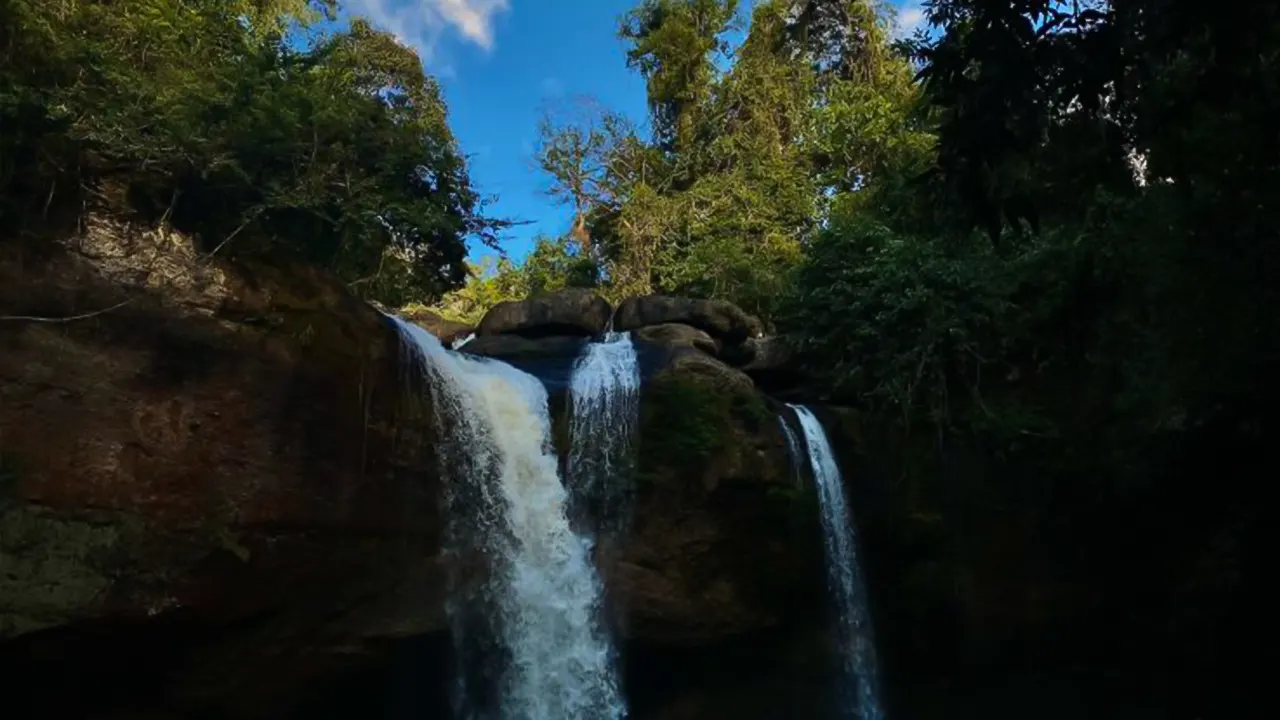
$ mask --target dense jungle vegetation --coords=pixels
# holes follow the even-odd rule
[[[341,31],[322,31],[338,10],[333,0],[137,0],[123,3],[82,0],[2,0],[0,6],[0,223],[7,234],[37,232],[52,219],[74,215],[88,204],[124,208],[198,236],[207,252],[297,258],[329,268],[362,294],[396,304],[437,295],[467,278],[465,236],[493,244],[505,222],[484,215],[484,200],[468,179],[464,157],[451,136],[437,82],[425,73],[416,54],[357,18]]]
[[[1153,437],[1224,423],[1258,434],[1279,349],[1275,316],[1277,163],[1280,159],[1280,8],[1257,2],[1232,13],[1186,0],[932,0],[923,4],[929,24],[914,37],[894,39],[892,9],[862,0],[755,2],[747,28],[733,0],[644,0],[619,24],[629,63],[647,82],[650,115],[647,131],[588,101],[547,116],[538,155],[555,197],[573,207],[573,227],[563,238],[543,240],[523,264],[491,263],[438,306],[446,314],[467,320],[496,300],[565,285],[593,285],[614,298],[653,291],[731,299],[795,335],[829,399],[861,405],[907,426],[979,433],[1005,452],[1042,453],[1127,482],[1145,482]]]
[[[1274,357],[1275,173],[1278,154],[1280,11],[1260,3],[1229,15],[1182,0],[1064,3],[1047,0],[934,0],[925,5],[930,26],[913,38],[892,40],[892,10],[864,0],[759,1],[746,17],[734,0],[644,0],[619,23],[629,63],[647,82],[651,116],[646,130],[585,100],[546,117],[537,156],[556,199],[572,205],[574,224],[563,238],[543,239],[527,260],[466,267],[464,239],[495,243],[508,221],[489,217],[450,131],[438,87],[411,51],[358,19],[336,32],[332,0],[139,0],[121,5],[87,0],[5,0],[0,25],[1,219],[8,233],[37,230],[57,209],[122,196],[132,210],[197,234],[211,253],[293,255],[331,268],[361,293],[391,304],[437,303],[446,315],[467,318],[498,300],[565,285],[598,286],[610,297],[661,291],[730,299],[798,334],[834,398],[857,399],[910,417],[1052,438],[1082,402],[1105,414],[1113,434],[1203,422],[1230,399],[1252,397]],[[1056,407],[1007,407],[1004,386],[1084,373],[1107,387],[1105,403],[1062,392]]]

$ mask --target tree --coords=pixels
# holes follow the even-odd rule
[[[715,58],[728,52],[729,46],[722,36],[728,30],[737,10],[737,0],[645,0],[625,16],[618,33],[628,44],[627,56],[629,68],[637,69],[646,80],[649,105],[654,127],[654,134],[659,146],[668,151],[687,149],[705,138],[695,134],[695,112],[706,99],[717,74]]]
[[[471,185],[463,157],[450,133],[439,89],[413,52],[356,18],[346,31],[323,34],[310,45],[300,36],[285,38],[289,28],[335,9],[333,3],[295,0],[131,0],[127,2],[6,0],[0,20],[0,120],[7,130],[0,142],[0,224],[19,232],[36,232],[53,216],[79,212],[83,194],[110,209],[168,223],[198,238],[204,251],[230,255],[295,258],[325,266],[350,283],[357,292],[395,304],[410,298],[432,298],[465,280],[466,237],[492,244],[507,222],[483,215],[483,200]]]
[[[539,125],[539,143],[536,149],[536,157],[541,170],[551,177],[550,195],[558,201],[572,206],[574,213],[570,235],[587,252],[595,252],[588,226],[592,214],[616,207],[624,190],[619,181],[624,173],[611,165],[620,161],[622,145],[635,138],[635,130],[624,117],[600,108],[590,99],[580,98],[566,111],[545,113]]]

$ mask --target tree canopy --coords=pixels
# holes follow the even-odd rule
[[[470,182],[464,157],[449,130],[438,84],[425,73],[415,53],[357,17],[342,32],[306,32],[312,20],[334,16],[336,3],[300,0],[131,0],[125,4],[98,0],[2,0],[0,24],[0,222],[11,232],[36,231],[54,207],[75,207],[85,197],[156,220],[161,218],[199,238],[204,251],[238,255],[292,256],[330,268],[361,294],[395,303],[433,298],[465,281],[466,238],[493,244],[506,222],[485,216],[483,199]]]
[[[628,65],[645,77],[650,111],[648,137],[624,118],[588,100],[549,114],[541,126],[537,162],[551,179],[551,195],[573,207],[572,239],[597,263],[597,286],[613,297],[654,292],[682,293],[733,300],[758,313],[772,314],[791,287],[790,276],[802,260],[805,246],[836,211],[865,201],[855,193],[882,182],[895,182],[927,161],[933,137],[911,116],[919,95],[907,59],[888,47],[889,16],[867,2],[811,3],[802,8],[781,0],[756,3],[746,24],[737,3],[720,0],[646,0],[620,20],[619,35],[627,49]],[[744,27],[741,43],[730,41]]]

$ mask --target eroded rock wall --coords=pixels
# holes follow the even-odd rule
[[[404,398],[397,340],[381,316],[317,272],[244,267],[197,256],[184,238],[90,217],[82,234],[63,243],[10,241],[0,245],[0,499],[0,639],[0,660],[15,663],[38,683],[42,647],[62,648],[73,656],[88,635],[145,643],[152,626],[182,638],[156,646],[156,671],[167,677],[180,657],[184,670],[166,689],[177,707],[216,706],[242,698],[250,704],[289,690],[288,675],[302,679],[369,640],[434,632],[442,628],[442,583],[438,566],[440,516],[428,408]],[[107,664],[97,673],[129,672]]]

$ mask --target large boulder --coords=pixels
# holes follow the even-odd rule
[[[593,336],[605,331],[613,312],[609,303],[592,291],[583,289],[568,289],[555,292],[539,294],[522,301],[507,301],[499,303],[489,310],[476,330],[479,336],[503,334],[514,334],[529,337],[541,337],[549,335],[568,335]]]
[[[684,298],[658,295],[631,297],[620,303],[614,318],[614,328],[619,331],[632,330],[646,326],[670,323],[680,323],[700,329],[726,344],[736,345],[761,334],[763,329],[761,322],[732,303],[726,301]]]
[[[749,373],[778,372],[789,368],[795,359],[794,344],[790,338],[782,336],[767,336],[758,338],[752,338],[745,345],[750,348],[749,353],[750,358],[740,366],[743,371]]]
[[[660,348],[670,350],[678,348],[695,348],[713,356],[719,354],[722,345],[706,332],[692,326],[678,323],[665,323],[642,327],[632,332],[636,339]]]
[[[569,359],[576,358],[586,341],[582,336],[549,336],[537,338],[528,338],[516,335],[481,335],[468,342],[459,349],[465,353],[510,361],[541,359]]]
[[[693,348],[679,348],[646,382],[641,390],[634,522],[621,547],[605,563],[606,582],[619,605],[625,636],[656,645],[690,647],[767,629],[794,626],[820,610],[824,601],[816,495],[793,475],[785,439],[775,410],[742,373]]]

